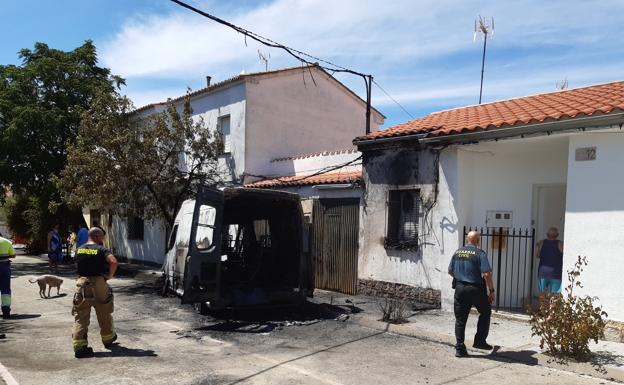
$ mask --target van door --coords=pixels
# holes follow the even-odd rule
[[[193,213],[188,254],[186,258],[184,273],[184,292],[182,296],[182,303],[195,303],[210,302],[215,303],[219,300],[220,290],[221,256],[221,230],[223,214],[224,198],[223,192],[212,188],[201,187],[198,192]]]

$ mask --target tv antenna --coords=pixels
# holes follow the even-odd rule
[[[493,36],[494,32],[494,18],[490,16],[489,20],[481,16],[479,16],[475,21],[475,25],[473,41],[476,41],[476,37],[479,32],[484,35],[483,42],[483,51],[481,71],[480,89],[479,98],[479,105],[482,101],[482,96],[484,73],[484,68],[488,34]]]
[[[270,53],[266,54],[265,54],[258,49],[258,54],[260,61],[264,62],[265,66],[265,72],[269,71],[268,70],[268,62],[271,57]]]
[[[556,82],[556,89],[559,90],[565,90],[569,88],[569,84],[567,78],[563,78],[565,79]]]

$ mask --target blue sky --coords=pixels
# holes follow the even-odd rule
[[[474,19],[477,15],[494,16],[496,29],[488,45],[484,91],[484,102],[556,90],[554,84],[566,78],[572,87],[624,79],[624,32],[621,16],[624,12],[624,1],[533,0],[499,1],[459,0],[387,0],[383,1],[345,0],[335,1],[311,0],[217,1],[188,0],[193,5],[278,41],[362,72],[369,73],[414,116],[419,117],[433,111],[477,103],[482,41],[473,42]],[[68,51],[87,39],[92,39],[98,48],[101,63],[128,80],[124,90],[138,106],[183,94],[187,86],[195,89],[203,86],[207,74],[217,81],[240,73],[262,70],[263,66],[258,59],[257,48],[272,55],[268,66],[272,68],[299,64],[281,52],[258,46],[230,30],[181,8],[166,0],[22,0],[3,2],[0,29],[0,64],[18,63],[17,51],[22,48],[31,48],[37,40]],[[387,126],[411,119],[379,90],[374,88],[372,103],[387,116]],[[338,77],[360,95],[364,95],[363,81],[345,75]]]

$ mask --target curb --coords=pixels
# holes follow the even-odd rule
[[[495,352],[490,354],[492,359],[507,362],[521,363],[532,366],[537,365],[553,369],[611,381],[624,382],[624,368],[621,369],[613,367],[595,365],[590,363],[569,361],[565,362],[558,362],[557,359],[542,353],[525,350],[512,349],[500,346]],[[436,333],[420,328],[403,324],[393,324],[362,317],[352,317],[353,322],[361,326],[380,331],[390,333],[397,334],[422,340],[446,345],[452,348],[455,346],[455,338],[449,335]],[[466,338],[466,343],[467,347],[471,346],[473,342],[470,338]],[[478,352],[483,353],[483,350],[476,350],[468,347],[468,352]],[[519,347],[519,349],[532,348],[533,344]],[[449,354],[452,354],[452,350],[449,350]]]

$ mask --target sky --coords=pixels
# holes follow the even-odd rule
[[[377,87],[373,88],[372,104],[387,116],[386,127],[440,110],[478,103],[483,42],[480,35],[474,40],[474,23],[477,16],[494,17],[494,35],[488,39],[483,96],[485,102],[555,91],[557,83],[566,79],[570,88],[624,79],[624,31],[622,24],[624,0],[454,0],[240,0],[236,1],[188,0],[190,4],[245,28],[297,49],[372,76],[408,113]],[[137,107],[184,94],[187,88],[203,88],[207,74],[216,82],[244,72],[262,71],[264,67],[258,56],[258,49],[270,56],[269,69],[300,64],[281,51],[259,45],[228,28],[193,13],[167,0],[2,0],[0,31],[0,64],[19,64],[18,50],[33,47],[35,42],[44,42],[56,49],[71,50],[91,38],[98,49],[100,63],[126,79],[127,85],[121,90],[129,96]],[[363,79],[350,75],[336,76],[361,96],[366,95]]]

